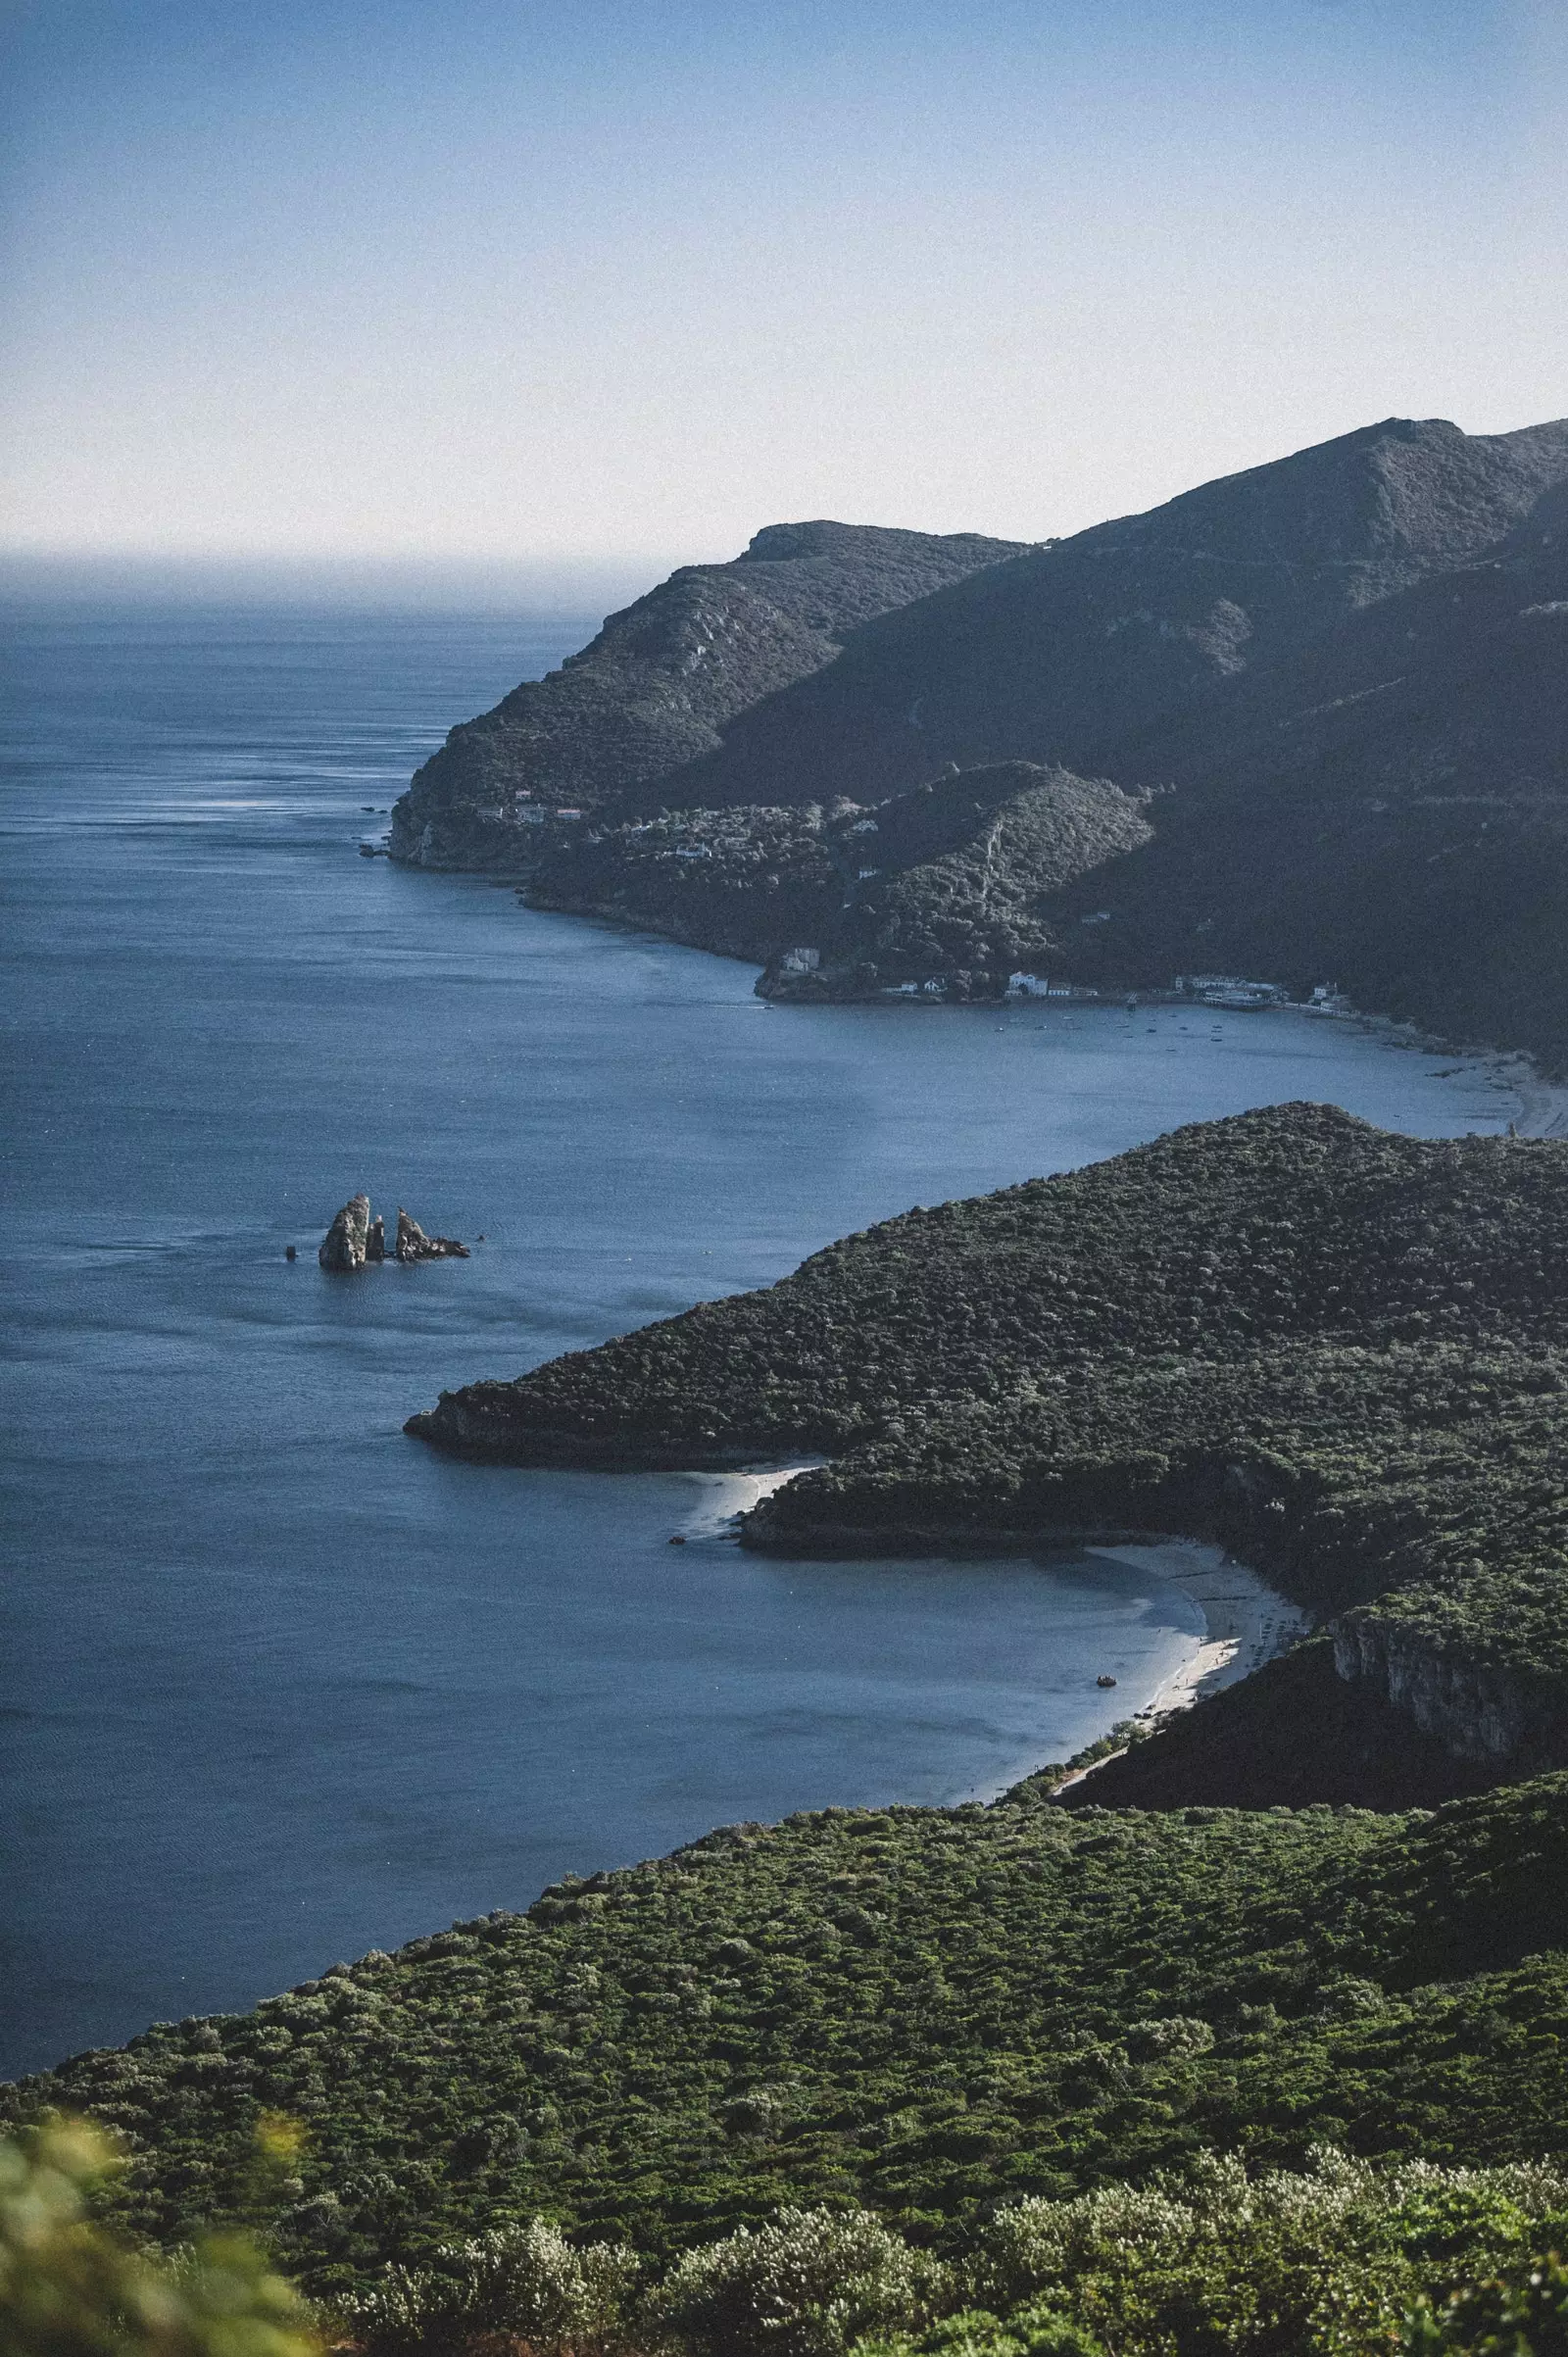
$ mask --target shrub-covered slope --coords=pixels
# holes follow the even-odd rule
[[[1104,1162],[971,1200],[916,1209],[828,1247],[775,1286],[710,1303],[507,1383],[475,1384],[410,1428],[450,1448],[524,1461],[658,1458],[896,1440],[895,1420],[958,1409],[1017,1407],[1031,1384],[1159,1360],[1213,1361],[1281,1342],[1556,1346],[1568,1337],[1568,1152],[1552,1143],[1469,1138],[1429,1143],[1379,1131],[1333,1106],[1299,1104],[1192,1126]]]
[[[631,607],[610,617],[592,644],[542,681],[522,683],[490,713],[456,727],[398,803],[393,815],[392,856],[426,866],[515,869],[537,847],[520,813],[564,806],[593,809],[642,791],[718,744],[718,727],[735,713],[832,659],[848,633],[868,619],[974,570],[1019,554],[1020,545],[964,534],[942,536],[825,522],[768,526],[734,563],[683,567]]]
[[[318,2287],[467,2232],[537,2212],[654,2250],[694,2242],[789,2200],[870,2203],[925,2241],[951,2242],[1006,2195],[1070,2193],[1182,2161],[1206,2145],[1291,2163],[1325,2136],[1358,2151],[1477,2161],[1563,2154],[1568,2143],[1568,1780],[1554,1777],[1403,1819],[1347,1811],[1064,1814],[1030,1785],[988,1809],[832,1811],[716,1833],[665,1861],[558,1886],[522,1917],[499,1914],[331,1972],[246,2014],[153,2028],[121,2052],[92,2053],[6,2092],[12,2120],[64,2104],[113,2121],[135,2148],[117,2213],[142,2234],[175,2241],[202,2220],[258,2200],[252,2127],[265,2108],[296,2115],[310,2131],[295,2179],[264,2192],[277,2246]]]
[[[1482,1139],[1425,1142],[1382,1134],[1331,1107],[1298,1105],[1187,1129],[1105,1164],[895,1220],[828,1249],[776,1287],[710,1304],[521,1377],[448,1394],[409,1430],[456,1451],[521,1462],[703,1463],[813,1448],[835,1461],[785,1486],[749,1523],[750,1542],[797,1553],[1028,1546],[1064,1531],[1174,1528],[1224,1541],[1324,1615],[1335,1614],[1336,1673],[1392,1705],[1452,1756],[1501,1771],[1568,1759],[1568,1148],[1542,1142]],[[1384,1797],[1384,1784],[1344,1786],[1345,1764],[1309,1712],[1289,1763],[1296,1786],[1171,1787],[1171,1798]]]
[[[999,993],[1013,968],[1062,957],[1060,938],[1040,912],[1049,896],[1131,850],[1150,835],[1145,803],[1111,785],[1022,762],[942,778],[887,804],[684,810],[654,820],[560,831],[546,844],[526,889],[532,905],[610,916],[773,966],[760,987],[770,996],[837,996],[941,975],[974,996]],[[776,961],[795,945],[815,949],[821,963],[801,974],[781,971]]]

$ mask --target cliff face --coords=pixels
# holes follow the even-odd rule
[[[686,567],[607,622],[592,644],[542,681],[523,683],[489,713],[456,728],[393,810],[392,857],[427,866],[516,871],[539,848],[533,822],[563,807],[590,811],[626,803],[658,809],[660,781],[719,745],[721,726],[735,714],[833,660],[847,636],[865,621],[973,571],[1018,555],[1023,545],[965,534],[941,536],[822,521],[767,527],[733,563]]]
[[[1563,1752],[1565,1729],[1561,1695],[1522,1669],[1494,1664],[1457,1648],[1441,1645],[1430,1630],[1374,1609],[1347,1614],[1334,1630],[1334,1659],[1338,1676],[1393,1707],[1439,1743],[1451,1757],[1525,1774],[1538,1764],[1557,1764]]]

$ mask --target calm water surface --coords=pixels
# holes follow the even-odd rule
[[[4,791],[6,1507],[12,1542],[0,1667],[1,2074],[35,2067],[161,2019],[243,2005],[330,1962],[495,1905],[523,1905],[550,1878],[662,1851],[714,1823],[828,1803],[972,1794],[1089,1741],[1111,1716],[1094,1674],[1152,1685],[1192,1639],[1196,1609],[1174,1590],[1115,1566],[796,1565],[746,1558],[722,1533],[723,1486],[695,1477],[597,1477],[455,1466],[402,1438],[401,1420],[445,1384],[524,1366],[711,1296],[772,1280],[824,1241],[889,1213],[1110,1154],[1178,1123],[1295,1096],[1327,1099],[1417,1135],[1498,1126],[1512,1106],[1478,1068],[1453,1079],[1350,1028],[1298,1018],[918,1008],[768,1009],[752,996],[753,969],[518,907],[484,883],[404,874],[354,850],[447,725],[584,640],[590,618],[76,611],[10,614]],[[382,1207],[482,1243],[469,1262],[324,1280],[314,1248],[337,1203],[363,1185]]]

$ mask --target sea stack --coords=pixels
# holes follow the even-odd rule
[[[468,1257],[468,1248],[455,1239],[427,1236],[417,1223],[401,1206],[398,1211],[395,1247],[395,1256],[400,1263],[407,1264],[427,1258],[451,1256]]]
[[[362,1268],[366,1262],[369,1229],[370,1205],[368,1196],[361,1192],[350,1200],[336,1214],[318,1251],[318,1261],[323,1270],[346,1273]]]

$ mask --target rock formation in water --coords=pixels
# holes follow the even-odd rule
[[[325,1271],[345,1273],[362,1269],[367,1262],[370,1216],[370,1204],[368,1195],[360,1193],[350,1200],[336,1214],[318,1251],[318,1263]]]
[[[458,1240],[437,1236],[427,1236],[417,1223],[400,1206],[397,1216],[395,1254],[397,1261],[404,1264],[436,1257],[468,1257],[468,1249]]]
[[[362,1192],[345,1204],[335,1217],[318,1252],[321,1268],[334,1272],[351,1272],[385,1261],[387,1255],[384,1221],[380,1214],[371,1219],[369,1198]],[[426,1259],[469,1256],[466,1246],[452,1238],[427,1236],[418,1224],[400,1206],[393,1251],[396,1260],[404,1265]]]

